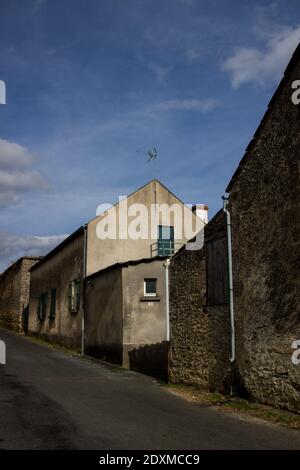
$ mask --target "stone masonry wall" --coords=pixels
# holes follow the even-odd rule
[[[206,295],[206,251],[204,247],[200,250],[190,251],[183,248],[172,258],[170,266],[170,317],[171,331],[170,354],[170,367],[169,378],[171,382],[195,385],[203,389],[225,391],[227,377],[229,370],[229,318],[227,305],[208,306]],[[224,229],[222,218],[218,217],[205,227],[205,238],[219,237],[224,234]]]
[[[34,265],[39,261],[39,257],[35,258],[31,257],[33,258],[23,258],[22,266],[21,271],[21,277],[20,300],[20,309],[21,307],[20,316],[20,331],[22,328],[22,317],[24,309],[28,308],[29,304],[30,292],[30,279],[31,275],[30,272],[30,268]]]
[[[17,331],[21,331],[22,327],[22,317],[23,309],[28,305],[29,299],[30,277],[29,268],[37,262],[38,258],[21,258],[4,272],[0,277],[0,326]]]
[[[18,261],[9,268],[1,275],[0,280],[0,326],[17,331],[19,331],[20,313],[21,306],[20,301],[21,270],[21,263],[22,262]]]
[[[298,60],[288,72],[285,81],[279,89],[268,113],[259,129],[237,174],[230,185],[230,208],[232,220],[232,237],[237,348],[237,365],[249,393],[256,399],[262,402],[300,412],[300,366],[294,365],[291,360],[293,341],[300,339],[300,178],[300,105],[296,106],[291,102],[291,84],[293,80],[300,79],[300,50],[298,50]]]
[[[170,338],[171,342],[169,378],[171,382],[178,383],[194,384],[204,388],[208,388],[209,379],[207,342],[208,334],[208,319],[204,309],[205,303],[206,282],[205,269],[205,261],[204,250],[187,251],[183,248],[171,259],[170,270]]]

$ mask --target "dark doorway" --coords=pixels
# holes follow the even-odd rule
[[[28,326],[29,310],[29,306],[28,306],[23,309],[22,322],[22,329],[25,334],[28,334]]]

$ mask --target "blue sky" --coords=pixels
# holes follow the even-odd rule
[[[186,203],[207,203],[212,216],[221,206],[221,197],[259,122],[300,37],[300,13],[298,0],[270,2],[266,1],[141,0],[0,0],[0,79],[7,83],[7,104],[0,107],[0,268],[25,252],[38,253],[47,251],[63,236],[94,216],[98,204],[117,201],[118,197],[136,189],[154,176],[154,165],[148,163],[143,151],[155,146],[158,152],[156,176]]]

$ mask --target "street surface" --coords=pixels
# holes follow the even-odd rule
[[[69,356],[63,351],[35,343],[30,340],[5,330],[0,330],[0,338],[7,343],[7,365],[0,365],[0,449],[198,449],[300,449],[300,432],[252,420],[240,419],[211,409],[203,405],[191,403],[171,394],[155,380],[144,375],[120,369],[84,358]]]

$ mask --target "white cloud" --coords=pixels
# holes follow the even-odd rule
[[[215,109],[218,105],[217,100],[209,98],[201,100],[196,98],[191,99],[180,99],[168,100],[157,103],[154,107],[159,110],[164,111],[180,110],[187,111],[199,111],[203,113],[209,112]]]
[[[6,269],[6,268],[11,262],[15,261],[20,257],[25,255],[30,256],[38,256],[45,255],[68,236],[67,234],[50,236],[22,236],[14,235],[5,231],[0,231],[0,270]]]
[[[158,65],[154,63],[149,63],[148,66],[149,70],[153,72],[156,78],[159,83],[164,84],[166,83],[166,78],[168,74],[173,68],[172,66],[166,66],[166,67]]]
[[[48,188],[46,182],[39,172],[30,170],[28,168],[34,161],[34,156],[24,147],[16,143],[5,140],[0,138],[0,206],[4,206],[15,203],[18,201],[20,194],[31,190]]]
[[[46,188],[47,186],[44,180],[41,176],[37,171],[27,172],[22,172],[18,170],[14,171],[8,171],[0,170],[0,193],[4,190],[11,190],[16,192],[39,188]]]
[[[238,48],[231,57],[228,58],[222,65],[222,69],[229,73],[231,83],[233,88],[237,88],[244,83],[251,82],[257,83],[261,85],[265,85],[278,79],[282,74],[293,52],[299,43],[300,39],[300,26],[296,28],[288,27],[277,28],[274,32],[269,31],[266,46],[264,50],[260,50],[256,48]]]
[[[12,168],[21,166],[25,166],[33,162],[33,157],[26,148],[16,143],[5,140],[0,138],[0,168]]]
[[[192,48],[190,48],[186,50],[186,56],[187,60],[191,62],[200,58],[202,54],[202,52],[198,49]]]

